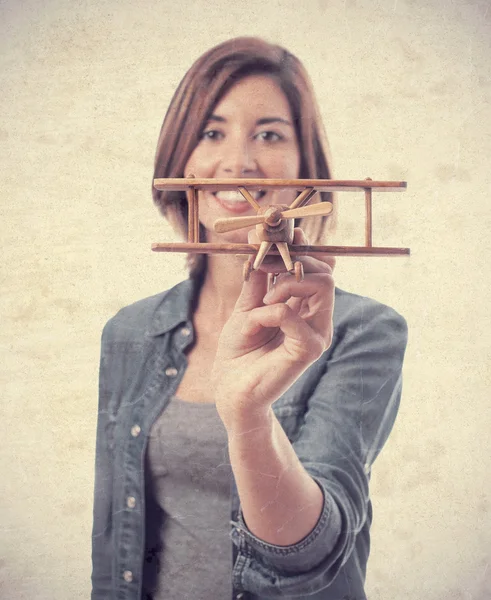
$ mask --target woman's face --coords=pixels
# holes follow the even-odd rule
[[[185,176],[191,174],[199,178],[275,178],[290,179],[299,177],[300,165],[300,153],[290,108],[286,97],[274,79],[264,75],[247,76],[233,86],[218,104],[205,126],[198,144],[191,155],[185,167]],[[206,241],[227,241],[242,242],[247,241],[248,228],[220,235],[213,231],[213,223],[219,218],[256,214],[255,210],[238,192],[222,191],[215,193],[211,191],[199,191],[199,219],[206,229]],[[293,191],[271,192],[251,192],[261,206],[277,203],[290,204],[296,195]]]

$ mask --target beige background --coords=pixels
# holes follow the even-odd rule
[[[375,511],[372,552],[367,587],[371,600],[484,600],[491,597],[490,447],[489,284],[491,149],[490,70],[491,8],[488,0],[331,0],[251,0],[229,4],[226,0],[142,0],[134,3],[111,0],[4,0],[0,2],[1,220],[1,403],[0,598],[45,600],[88,599],[90,587],[90,543],[99,343],[102,325],[123,305],[168,288],[183,277],[182,256],[151,253],[151,242],[169,240],[171,234],[153,206],[150,195],[153,155],[160,124],[174,88],[194,59],[212,45],[239,34],[255,34],[287,46],[305,62],[318,92],[334,157],[334,175],[339,178],[406,179],[408,192],[375,196],[375,243],[411,246],[412,258],[339,259],[336,271],[338,286],[387,302],[408,318],[410,330],[403,401],[395,430],[375,469],[372,488]],[[357,196],[342,198],[339,241],[362,242]]]

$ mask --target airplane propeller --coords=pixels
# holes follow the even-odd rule
[[[313,216],[325,216],[331,213],[333,209],[332,203],[328,202],[322,202],[292,209],[287,209],[277,213],[274,209],[274,205],[271,206],[272,212],[268,209],[266,213],[258,215],[238,217],[234,217],[219,219],[215,222],[214,227],[215,232],[222,233],[233,231],[243,228],[248,227],[266,222],[272,218],[279,223],[280,220],[299,218]]]

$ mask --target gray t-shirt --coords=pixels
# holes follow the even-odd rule
[[[147,457],[154,501],[163,510],[163,520],[160,526],[161,553],[156,588],[152,593],[153,600],[181,600],[185,598],[199,598],[203,600],[230,600],[232,593],[232,543],[230,537],[230,488],[233,475],[229,460],[227,434],[214,404],[183,401],[174,397],[151,428]]]

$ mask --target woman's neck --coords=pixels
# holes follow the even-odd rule
[[[232,256],[212,254],[207,257],[206,273],[200,291],[199,299],[196,311],[196,316],[207,318],[213,323],[213,328],[220,331],[232,312],[242,288],[242,268],[240,260],[236,259]]]

